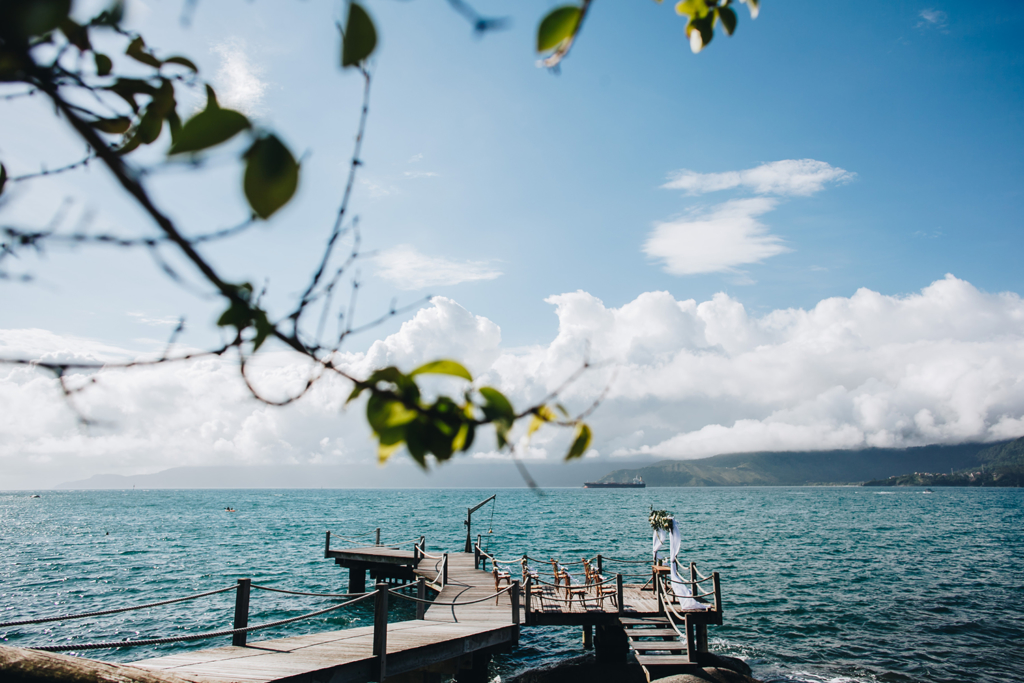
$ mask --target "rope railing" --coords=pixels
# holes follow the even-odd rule
[[[293,591],[255,584],[251,584],[251,589],[257,589],[266,591],[293,595],[314,597],[335,598],[342,598],[361,597],[368,593],[345,593],[341,594],[321,593],[316,593]]]
[[[257,625],[189,635],[133,641],[116,641],[70,645],[39,646],[30,649],[52,652],[73,651],[91,649],[103,649],[157,645],[191,641],[225,636],[251,632],[283,625],[320,615],[360,602],[375,594],[375,592],[370,592],[347,602],[324,609],[295,617]]]
[[[439,606],[449,606],[454,607],[472,605],[492,599],[511,590],[513,586],[508,586],[496,592],[480,598],[471,601],[461,602],[454,602],[448,603],[422,599],[404,594],[395,594],[399,598],[413,602]]]
[[[435,555],[428,553],[417,543],[415,547],[419,552],[419,554],[426,558],[433,559],[441,559],[444,555]]]
[[[602,562],[613,562],[627,564],[648,564],[651,562],[647,560],[626,560],[606,557],[602,556]]]
[[[236,585],[224,588],[184,597],[139,605],[106,610],[42,618],[13,621],[0,623],[0,627],[5,627],[44,623],[100,616],[136,610],[160,606],[192,600],[236,589]]]

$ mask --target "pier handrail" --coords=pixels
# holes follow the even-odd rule
[[[320,615],[360,602],[374,595],[375,591],[331,607],[295,617],[251,626],[196,634],[134,641],[121,641],[33,647],[29,649],[51,652],[72,651],[91,649],[104,649],[166,644],[248,633],[254,631],[279,626]]]
[[[345,593],[341,594],[323,593],[315,593],[294,591],[254,584],[250,584],[250,588],[273,592],[301,596],[335,598],[346,598],[362,596],[366,593]],[[404,584],[407,586],[412,584]],[[231,588],[235,588],[233,585]]]
[[[395,593],[396,597],[412,602],[438,606],[453,607],[477,604],[495,598],[504,593],[510,592],[513,586],[506,586],[506,587],[486,596],[466,602],[438,602],[434,600],[423,599],[403,594]]]
[[[237,589],[235,584],[227,587],[198,594],[151,603],[114,609],[42,618],[6,622],[0,623],[0,627],[16,626],[78,619],[118,613],[154,607],[192,600]]]
[[[437,573],[433,581],[427,581],[426,585],[439,593],[447,585],[448,565],[448,554],[446,553],[441,556],[439,562],[435,563],[435,570]]]

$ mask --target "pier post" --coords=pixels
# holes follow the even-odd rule
[[[597,624],[594,642],[595,648],[595,654],[598,661],[605,664],[622,664],[626,663],[629,651],[629,644],[624,629],[617,624]]]
[[[707,624],[699,623],[694,625],[695,633],[695,643],[697,652],[708,652],[708,641]],[[690,562],[691,593],[696,595],[698,591],[696,590],[698,586],[697,581],[698,576],[695,562]]]
[[[331,534],[330,530],[326,530],[326,536],[324,554],[325,558],[329,557],[330,543]]]
[[[512,610],[512,622],[515,626],[520,624],[520,582],[517,580],[513,580],[511,584],[511,589],[509,592]]]
[[[375,531],[375,546],[379,546],[381,545],[380,540],[380,528],[376,528]]]
[[[593,639],[593,626],[589,624],[582,626],[583,638],[583,646],[585,650],[590,650],[594,648]]]
[[[596,565],[598,574],[601,574],[603,572],[603,568],[602,555],[598,554],[596,558]]]
[[[479,546],[473,548],[474,558],[474,569],[479,570],[480,568],[479,563],[480,565],[480,557]]]
[[[386,583],[378,580],[375,585],[376,591],[374,602],[374,616],[372,653],[375,658],[372,681],[383,682],[387,675],[386,666],[388,607],[388,588]]]
[[[448,553],[443,554],[443,570],[442,587],[447,586],[448,584],[448,569],[449,571]]]
[[[482,570],[487,571],[486,559],[481,553]],[[479,548],[481,547],[482,539],[482,535],[478,534],[476,546]]]
[[[233,626],[234,629],[245,628],[248,624],[249,600],[250,594],[251,578],[238,579]],[[232,645],[243,647],[246,645],[247,633],[243,632],[241,633],[236,633],[232,635]]]
[[[715,611],[721,613],[722,609],[721,604],[721,600],[720,583],[719,574],[716,570],[712,575],[715,604]]]
[[[531,621],[530,615],[532,603],[532,576],[527,575],[525,586],[525,621],[526,625],[530,625]]]
[[[362,593],[366,592],[365,582],[366,576],[366,571],[364,567],[349,567],[349,593]]]
[[[617,607],[620,614],[624,612],[624,595],[622,574],[618,573],[616,576],[617,605]]]
[[[422,576],[417,578],[417,592],[416,597],[420,600],[426,600],[426,587],[425,580]],[[426,605],[421,602],[416,602],[416,620],[423,620],[425,615]]]

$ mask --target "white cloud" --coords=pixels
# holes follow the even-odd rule
[[[414,179],[434,177],[438,177],[439,174],[437,172],[425,171],[406,171],[402,174],[408,178]]]
[[[668,189],[682,189],[692,196],[729,189],[744,188],[759,194],[791,195],[806,196],[819,192],[829,183],[839,183],[851,180],[855,174],[824,162],[811,159],[792,159],[766,163],[751,169],[718,173],[701,173],[684,169],[671,173],[669,181],[661,187]]]
[[[263,69],[252,61],[247,53],[247,46],[244,40],[232,37],[211,47],[211,51],[220,56],[220,64],[214,79],[219,103],[226,108],[232,108],[251,115],[260,111],[263,99],[268,86],[261,78]]]
[[[595,452],[623,457],[702,457],[724,452],[910,446],[996,440],[1024,435],[1024,303],[1016,293],[989,294],[949,275],[913,295],[891,296],[865,289],[819,302],[813,309],[782,309],[752,317],[738,300],[721,293],[706,301],[678,301],[666,292],[647,292],[617,309],[582,291],[549,297],[559,321],[558,335],[548,343],[518,350],[502,348],[499,326],[440,296],[391,335],[364,350],[338,354],[337,362],[359,376],[389,363],[408,369],[425,361],[445,357],[461,358],[480,383],[496,385],[520,407],[541,399],[578,369],[587,353],[597,365],[559,397],[572,410],[583,410],[608,387],[607,399],[592,417]],[[231,361],[217,359],[137,371],[100,373],[98,383],[76,399],[86,413],[110,425],[89,431],[76,424],[50,375],[28,367],[0,367],[0,490],[38,481],[51,484],[102,472],[129,473],[150,472],[178,465],[373,462],[373,447],[359,406],[340,415],[350,387],[330,377],[294,406],[272,409],[249,398]],[[0,331],[0,357],[43,353],[55,358],[131,358],[129,350],[37,330]],[[302,386],[309,368],[282,354],[261,354],[252,370],[255,383],[273,397]],[[561,458],[571,436],[564,430],[544,428],[527,444],[515,433],[522,457],[534,460]],[[480,432],[476,444],[480,461],[493,459],[494,436]]]
[[[495,279],[503,274],[497,269],[489,261],[456,261],[443,257],[429,256],[421,253],[410,245],[402,244],[379,253],[374,259],[378,275],[401,289],[412,290],[435,286],[445,286],[474,281]]]
[[[945,29],[948,25],[948,16],[946,12],[929,8],[920,11],[918,15],[921,20],[917,23],[916,28],[928,28]]]
[[[134,318],[145,325],[156,326],[170,326],[177,325],[180,319],[172,316],[155,317],[139,312],[127,312],[127,315]]]
[[[769,234],[766,226],[757,218],[775,208],[777,201],[770,198],[748,198],[729,201],[704,212],[696,212],[671,221],[656,223],[643,248],[645,254],[663,262],[665,271],[675,275],[686,275],[730,271],[741,265],[759,262],[769,257],[790,251],[777,236]]]

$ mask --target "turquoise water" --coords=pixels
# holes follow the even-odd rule
[[[425,534],[431,550],[457,551],[463,547],[465,509],[495,492],[498,502],[474,514],[474,525],[499,558],[528,554],[567,561],[596,554],[643,559],[650,551],[649,506],[668,509],[682,522],[684,540],[680,558],[721,574],[726,624],[709,629],[713,651],[745,658],[765,681],[1020,681],[1024,636],[1024,491],[1017,489],[940,489],[929,495],[914,489],[820,488],[652,489],[640,490],[553,489],[538,495],[527,490],[291,490],[46,492],[36,500],[23,493],[0,493],[0,622],[46,615],[99,610],[160,600],[227,586],[244,576],[265,585],[312,592],[344,592],[348,573],[322,557],[325,530],[352,535],[381,526],[383,542],[400,542]],[[230,592],[191,602],[109,616],[23,627],[0,627],[0,642],[19,646],[164,637],[230,627],[234,596]],[[531,666],[582,653],[579,630],[570,628],[526,628],[518,652],[497,659],[494,673],[503,677]],[[330,606],[330,600],[253,591],[250,624],[276,620]],[[369,624],[369,607],[358,606],[262,633],[251,640]],[[86,652],[89,657],[126,662],[179,650],[228,644],[223,638],[195,643]],[[401,603],[392,618],[411,618],[409,603]]]

